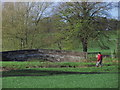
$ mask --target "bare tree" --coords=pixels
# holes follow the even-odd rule
[[[62,17],[60,18],[65,20],[63,21],[67,23],[69,27],[68,28],[68,32],[66,36],[68,38],[69,36],[69,39],[74,39],[72,40],[79,39],[81,42],[83,47],[83,51],[86,52],[87,52],[88,45],[88,41],[91,39],[97,38],[97,37],[101,35],[106,37],[108,36],[104,33],[102,31],[107,29],[108,27],[108,19],[105,17],[109,17],[108,9],[109,11],[113,6],[113,4],[112,3],[98,2],[63,2],[65,3],[61,3],[56,11],[58,13],[56,14]]]
[[[32,2],[33,3],[29,2],[16,2],[12,3],[12,2],[10,3],[4,3],[3,6],[2,10],[3,16],[3,36],[8,37],[6,38],[10,38],[12,39],[11,42],[15,41],[14,45],[15,44],[16,44],[20,47],[17,48],[24,49],[29,48],[33,48],[35,41],[35,36],[39,34],[40,34],[41,30],[39,26],[40,21],[45,17],[46,17],[48,11],[49,13],[49,10],[48,9],[51,3],[43,2],[38,3]],[[19,46],[16,41],[17,39],[19,42]]]
[[[42,21],[43,19],[43,18],[47,16],[49,11],[49,7],[50,7],[52,3],[46,2],[41,2],[39,3],[34,3],[35,5],[33,9],[33,12],[31,14],[33,18],[32,17],[33,21],[33,25],[34,27],[33,31],[30,45],[31,45],[31,49],[33,47],[35,38],[37,34],[36,33],[42,34],[40,33],[44,31],[40,29],[43,29],[39,27],[41,19]],[[41,41],[41,43],[42,43],[42,42]]]

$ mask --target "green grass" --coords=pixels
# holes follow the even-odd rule
[[[104,54],[111,54],[111,52],[113,53],[116,48],[116,41],[114,39],[118,38],[117,37],[116,31],[110,31],[108,32],[109,31],[105,32],[108,33],[110,37],[111,40],[107,42],[107,39],[102,37],[99,38],[104,42],[105,46],[106,45],[111,49],[105,50],[106,49],[101,49],[99,45],[98,46],[98,42],[93,40],[93,39],[88,40],[88,52],[102,52]],[[38,49],[59,49],[57,45],[56,44],[52,44],[50,47],[50,44],[46,43],[46,45],[43,44],[45,44],[44,42],[44,38],[48,36],[53,35],[54,35],[53,32],[52,33],[36,34],[36,37],[34,43],[33,48]],[[3,38],[2,45],[3,43],[2,47],[3,45],[2,49],[3,51],[18,50],[20,49],[20,41],[17,39],[15,39],[11,40],[10,38],[6,37],[6,34],[2,35],[4,36]],[[77,51],[81,52],[82,50],[82,44],[77,42],[78,43],[73,42],[79,47],[75,48],[73,45],[74,48],[67,49],[70,50]],[[66,43],[65,46],[69,47],[71,43],[70,42],[67,46]],[[64,48],[66,47],[63,47],[64,46],[64,44],[61,46]],[[32,40],[30,39],[31,37],[31,35],[30,37],[29,39]],[[42,40],[39,39],[43,38]],[[41,41],[40,43],[38,42]],[[42,43],[42,47],[41,45]],[[27,47],[26,49],[28,49]]]
[[[4,71],[3,74],[4,77],[2,78],[3,82],[3,88],[117,88],[118,86],[118,74],[110,74],[109,72],[118,72],[118,68],[120,70],[118,67],[116,62],[113,62],[113,59],[107,58],[106,58],[102,61],[108,61],[104,63],[103,62],[104,66],[102,68],[100,67],[94,67],[95,65],[96,64],[90,61],[97,61],[96,60],[96,58],[93,58],[93,60],[92,59],[88,62],[60,62],[62,63],[41,62],[2,62],[2,66],[1,64],[0,67],[8,68],[12,71]],[[111,54],[111,50],[113,52],[116,48],[116,41],[112,41],[108,43],[104,44],[107,45],[111,48],[107,50],[103,49],[101,49],[96,41],[89,40],[88,48],[88,52],[102,52],[102,54]],[[9,40],[9,38],[3,38],[3,51],[12,50],[18,50],[20,49],[19,42],[18,40]],[[54,45],[51,47],[45,46],[47,47],[40,47],[40,43],[36,42],[33,48],[42,48],[53,49],[57,49],[59,48],[55,45]],[[74,72],[107,72],[109,73],[107,74],[74,74]],[[70,50],[82,52],[82,47],[81,45],[77,45],[80,47],[75,49],[70,49]],[[111,32],[111,34],[110,38],[115,39],[117,36]],[[73,74],[66,74],[63,72],[73,72]],[[36,41],[39,41],[39,37],[37,35],[36,40]],[[106,39],[103,39],[103,42],[106,42]],[[92,65],[92,67],[87,67],[88,65]],[[46,68],[39,68],[41,67],[48,67]],[[57,75],[56,71],[59,72]],[[58,68],[62,66],[63,68]],[[57,69],[56,66],[59,66]],[[17,76],[17,75],[21,75],[22,76]],[[75,68],[72,67],[76,66],[75,67]],[[52,68],[47,68],[50,67]],[[40,76],[35,76],[38,75]]]
[[[117,71],[118,73],[118,68],[117,63],[109,62],[104,64],[103,67],[95,67],[95,63],[89,62],[53,62],[55,63],[49,62],[2,62],[3,67],[10,68],[10,71],[3,71],[2,76],[3,74],[2,81],[3,88],[117,88],[118,86],[118,76]],[[57,68],[53,66],[76,66],[75,68],[71,67],[61,67],[63,68],[57,67]],[[51,68],[41,68],[37,66],[51,66]],[[94,66],[86,67],[89,65],[93,65]],[[14,70],[15,67],[18,70]],[[103,74],[101,73],[106,72]],[[25,68],[28,67],[30,68]],[[94,74],[92,73],[95,72]],[[107,66],[108,65],[110,66]],[[99,73],[101,74],[98,74]]]
[[[118,75],[116,74],[74,74],[72,75],[57,75],[51,76],[53,75],[47,76],[28,76],[12,77],[3,77],[3,88],[117,88],[118,86]]]
[[[2,66],[0,67],[11,69],[20,69],[33,68],[37,68],[40,67],[38,68],[45,67],[76,67],[91,66],[95,66],[96,62],[92,63],[94,62],[40,62],[37,61],[33,62],[2,62]],[[117,63],[116,62],[112,62],[112,60],[109,60],[109,62],[102,63],[105,65],[103,66],[117,65]]]
[[[35,68],[25,69],[17,70],[3,71],[2,75],[6,77],[7,76],[28,76],[26,75],[32,76],[30,75],[34,76],[39,75],[37,76],[44,75],[52,75],[50,74],[54,75],[59,74],[63,74],[68,73],[68,74],[72,73],[70,74],[79,73],[87,73],[85,72],[90,73],[94,73],[92,72],[96,73],[96,74],[101,72],[102,73],[107,73],[111,72],[116,73],[118,72],[118,66],[103,66],[105,67],[100,68],[102,67],[93,67],[79,68]]]
[[[118,66],[105,66],[101,67],[93,67],[79,68],[35,68],[31,70],[44,70],[49,71],[47,70],[52,71],[61,71],[74,72],[118,72]]]

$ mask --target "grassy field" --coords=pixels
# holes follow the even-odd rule
[[[3,83],[2,81],[3,88],[117,88],[118,86],[118,75],[120,68],[119,66],[118,68],[118,62],[117,58],[112,59],[110,58],[104,58],[103,61],[103,67],[95,67],[96,61],[95,53],[92,58],[92,56],[87,59],[89,60],[85,60],[81,62],[41,62],[37,60],[24,62],[18,62],[12,61],[14,62],[0,62],[0,73],[3,77],[2,78]],[[81,52],[83,51],[83,47],[81,43],[79,43],[79,40],[75,38],[75,39],[70,38],[70,40],[65,40],[62,41],[58,39],[58,40],[53,36],[58,36],[58,38],[62,35],[56,35],[56,31],[47,32],[42,33],[41,29],[39,27],[40,31],[39,33],[35,33],[35,37],[34,40],[32,40],[33,36],[32,33],[27,35],[26,44],[27,42],[26,48],[23,49],[59,49],[59,46],[57,42],[54,41],[60,41],[62,49],[63,50],[68,50]],[[106,30],[102,32],[105,33],[108,37],[109,35],[109,40],[106,38],[101,36],[98,40],[92,39],[89,38],[88,42],[88,52],[100,52],[104,55],[109,55],[113,54],[114,51],[116,51],[116,44],[117,34],[116,30]],[[8,32],[4,30],[3,34],[2,35],[2,51],[6,51],[19,50],[21,49],[21,39],[17,38],[7,34],[14,32],[15,34],[17,29],[9,30],[13,32]],[[24,38],[24,34],[21,33],[20,37]],[[33,41],[33,46],[30,42]],[[45,28],[43,28],[40,26],[43,30],[43,32]],[[102,41],[104,44],[104,46],[102,46]],[[28,45],[32,45],[32,46],[33,47],[28,46]],[[56,43],[50,43],[52,42],[50,41],[54,42]],[[101,43],[97,42],[101,41]]]
[[[116,74],[76,74],[68,75],[70,74],[66,75],[66,74],[64,75],[56,75],[40,76],[22,76],[18,77],[20,76],[12,77],[3,77],[3,88],[117,88],[118,86],[118,75]]]
[[[3,77],[2,78],[2,82],[3,88],[117,88],[118,86],[118,70],[120,70],[120,68],[118,68],[118,64],[116,61],[118,60],[109,60],[105,59],[103,65],[103,67],[95,67],[95,63],[94,61],[84,62],[44,62],[40,62],[36,61],[32,62],[2,62],[3,71],[2,73]]]
[[[94,73],[96,74],[101,73],[118,73],[118,66],[105,66],[101,68],[101,67],[96,68],[98,67],[86,67],[82,68],[84,67],[79,68],[81,67],[77,68],[37,68],[23,69],[13,70],[7,71],[3,71],[2,75],[4,76],[2,77],[11,76],[17,76],[26,75],[24,76],[29,75],[38,75],[38,76],[42,75],[57,74],[75,74],[73,73],[78,74],[89,73],[87,74],[91,73],[89,74]]]
[[[68,67],[74,67],[72,68],[81,67],[95,67],[96,61],[97,60],[86,60],[88,61],[80,62],[46,62],[32,61],[20,62],[12,61],[14,62],[9,61],[11,62],[7,61],[9,62],[2,62],[2,64],[1,64],[3,68],[3,69],[10,70],[22,69],[31,68],[46,68],[53,67],[57,68]],[[118,64],[117,59],[110,59],[109,57],[106,61],[106,58],[104,58],[103,63],[104,66],[110,66],[117,65]]]

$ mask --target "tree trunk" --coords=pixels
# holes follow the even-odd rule
[[[28,48],[28,33],[26,31],[25,36],[25,48]]]
[[[87,47],[88,43],[87,42],[87,38],[83,38],[85,39],[81,39],[82,44],[83,48],[83,52],[87,52],[88,45]]]
[[[21,48],[22,51],[23,49],[24,43],[22,37],[20,40]]]
[[[61,43],[62,42],[58,42],[58,47],[61,51],[62,50]]]

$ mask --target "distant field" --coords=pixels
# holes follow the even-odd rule
[[[109,39],[111,40],[109,40],[105,38],[101,37],[100,40],[103,40],[101,41],[105,43],[103,44],[109,47],[109,49],[107,49],[101,48],[98,42],[99,41],[93,40],[95,39],[90,39],[88,42],[88,52],[102,52],[104,54],[110,54],[114,52],[115,49],[116,51],[116,40],[114,40],[118,37],[116,31],[111,31],[107,32],[110,38]],[[12,40],[9,38],[4,38],[3,36],[2,45],[3,46],[2,49],[3,51],[18,50],[20,50],[20,41],[16,39]],[[56,44],[50,45],[52,46],[48,45],[43,45],[43,47],[40,46],[41,43],[39,39],[44,36],[46,36],[46,37],[50,35],[53,35],[53,32],[52,34],[48,34],[42,35],[41,34],[36,36],[36,40],[34,41],[36,41],[34,46],[33,47],[33,48],[40,49],[59,49],[57,45]],[[69,43],[68,45],[64,45],[67,47],[63,47],[63,50],[68,50],[77,51],[81,52],[82,50],[82,46],[80,42],[79,44],[77,40],[75,43],[76,46],[74,48],[74,44],[71,48],[66,48],[69,47],[71,43]],[[63,44],[62,46],[64,46]]]

